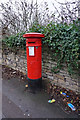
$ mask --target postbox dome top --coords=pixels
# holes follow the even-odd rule
[[[30,33],[27,33],[22,36],[25,38],[33,37],[33,38],[37,37],[40,38],[38,37],[43,38],[44,36],[44,34],[34,32]]]

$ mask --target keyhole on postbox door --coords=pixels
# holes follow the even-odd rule
[[[29,56],[34,56],[34,47],[28,47],[29,49]]]

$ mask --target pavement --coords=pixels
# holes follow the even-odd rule
[[[2,116],[2,71],[1,73],[2,70],[2,66],[0,64],[0,120],[1,120]]]
[[[8,80],[6,78],[2,80],[2,114],[3,118],[75,118],[76,119],[75,120],[79,117],[75,114],[69,114],[65,113],[63,109],[55,102],[56,103],[50,104],[48,102],[49,96],[46,92],[42,90],[40,91],[36,91],[36,93],[34,93],[30,92],[27,88],[27,90],[25,89],[26,81],[25,82],[21,80],[18,78],[12,78]]]

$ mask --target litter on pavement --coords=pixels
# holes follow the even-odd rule
[[[25,85],[26,88],[28,88],[28,85]]]
[[[30,114],[28,114],[28,117],[30,117]]]
[[[67,95],[66,94],[66,93],[60,92],[60,94],[62,94],[64,96],[70,97]]]
[[[70,107],[72,111],[75,111],[76,110],[75,106],[70,103],[67,103],[69,107]]]
[[[48,103],[52,103],[55,102],[55,99],[51,99],[53,100],[48,100]]]

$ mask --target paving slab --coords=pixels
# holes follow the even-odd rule
[[[4,101],[2,109],[5,116],[5,117],[12,118],[12,117],[15,118],[26,118],[27,117],[16,104],[9,99],[8,98],[8,97],[3,94],[2,98],[3,96],[3,103]]]

